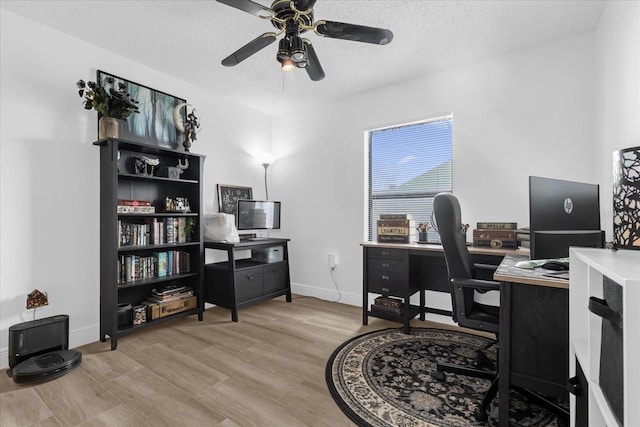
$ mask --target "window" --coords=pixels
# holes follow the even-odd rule
[[[376,241],[376,223],[381,213],[410,213],[417,224],[421,222],[430,222],[433,199],[439,192],[452,191],[452,115],[422,121],[367,131],[369,164],[368,189],[368,240]],[[432,229],[429,233],[429,241],[437,241],[439,237]]]

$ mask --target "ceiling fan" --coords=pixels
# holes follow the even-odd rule
[[[393,34],[390,30],[338,22],[322,20],[314,21],[313,10],[316,0],[274,0],[270,8],[249,0],[216,0],[219,2],[264,19],[270,20],[278,32],[267,32],[259,36],[222,60],[222,65],[229,67],[234,66],[276,41],[280,35],[285,35],[280,39],[276,58],[281,65],[282,71],[291,71],[297,68],[305,68],[311,80],[316,81],[322,80],[325,75],[311,42],[299,36],[310,29],[320,36],[338,39],[385,45],[391,42],[393,38]]]

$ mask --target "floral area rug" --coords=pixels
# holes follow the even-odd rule
[[[334,351],[327,364],[326,377],[328,387],[334,399],[346,415],[360,426],[403,426],[493,426],[498,424],[498,398],[494,399],[489,410],[487,422],[478,422],[472,412],[490,385],[491,381],[447,373],[445,382],[435,379],[436,362],[446,362],[467,366],[478,366],[477,351],[486,348],[493,340],[455,331],[412,327],[410,334],[404,334],[402,329],[387,329],[358,336],[344,343]],[[527,400],[513,390],[511,394],[510,426],[568,426],[568,419],[558,419],[555,414]],[[498,345],[493,345],[484,353],[495,362]]]

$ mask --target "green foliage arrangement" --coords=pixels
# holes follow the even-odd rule
[[[132,98],[126,90],[126,85],[120,81],[115,87],[115,80],[111,77],[106,77],[105,82],[109,87],[105,88],[92,81],[79,80],[76,84],[79,91],[79,97],[84,98],[83,103],[85,110],[95,109],[99,114],[99,117],[110,117],[122,120],[126,119],[133,113],[139,113],[138,101]]]

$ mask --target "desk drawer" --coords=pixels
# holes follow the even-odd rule
[[[263,267],[254,267],[256,268],[244,269],[236,272],[235,278],[236,284],[236,298],[238,303],[254,298],[256,298],[263,295]]]
[[[271,264],[264,267],[264,294],[288,289],[288,285],[287,276],[288,264],[285,262]]]
[[[407,270],[397,272],[386,270],[375,269],[370,267],[368,270],[368,291],[400,296],[404,295],[408,292],[409,284],[409,276]]]
[[[377,270],[381,272],[391,272],[400,273],[408,271],[408,262],[403,260],[391,259],[369,258],[369,263],[368,263],[370,271]]]
[[[404,261],[408,261],[408,250],[402,249],[376,248],[368,248],[368,257],[371,263],[372,258],[386,259],[390,260],[392,259]]]

